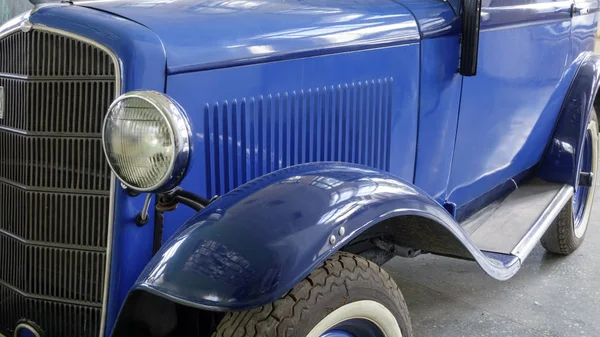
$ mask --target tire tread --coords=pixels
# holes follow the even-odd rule
[[[563,255],[568,255],[577,249],[579,245],[575,241],[574,239],[572,215],[572,202],[569,201],[561,211],[553,223],[541,239],[540,242],[545,249],[553,253]]]
[[[311,307],[335,288],[341,288],[347,299],[348,289],[345,280],[354,281],[360,278],[368,282],[376,282],[386,290],[400,304],[402,319],[406,322],[410,322],[405,302],[399,288],[387,272],[374,263],[349,253],[343,252],[337,252],[324,263],[279,300],[245,312],[231,312],[227,313],[211,337],[252,337],[277,336],[286,337],[290,335],[294,328],[309,316]],[[408,336],[413,335],[409,324],[408,324]]]

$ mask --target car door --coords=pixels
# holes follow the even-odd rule
[[[457,215],[459,219],[468,215],[469,205],[476,204],[496,187],[508,182],[537,163],[541,157],[551,133],[569,83],[560,79],[573,60],[570,38],[572,1],[546,0],[483,0],[479,50],[479,63],[477,76],[464,77],[453,163],[450,174],[446,200],[457,207]]]

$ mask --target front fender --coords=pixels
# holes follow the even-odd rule
[[[326,259],[363,231],[377,223],[392,217],[412,215],[428,218],[446,229],[449,237],[459,241],[486,272],[499,279],[505,279],[513,275],[521,264],[514,259],[496,259],[479,251],[448,212],[418,188],[387,173],[355,165],[336,163],[312,163],[279,170],[250,182],[232,191],[216,201],[188,221],[157,254],[142,274],[133,290],[144,290],[182,304],[209,310],[245,310],[272,302],[282,296]]]

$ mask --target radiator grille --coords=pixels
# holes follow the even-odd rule
[[[0,62],[0,72],[11,76],[62,77],[66,76],[75,78],[80,77],[87,79],[91,77],[104,77],[110,80],[114,80],[115,74],[115,68],[110,56],[101,49],[85,42],[51,32],[37,30],[33,30],[27,33],[19,32],[8,36],[0,41],[0,48],[3,52]]]
[[[11,336],[19,320],[26,319],[32,321],[44,329],[46,336],[98,336],[100,330],[110,205],[110,170],[103,156],[100,133],[103,117],[115,95],[116,70],[110,55],[96,46],[69,36],[35,29],[29,32],[16,32],[0,40],[0,84],[3,88],[6,100],[3,117],[0,121],[0,232],[0,332]]]
[[[205,106],[204,121],[206,177],[207,195],[223,194],[250,180],[281,168],[297,164],[321,161],[338,161],[361,164],[388,171],[389,165],[393,78],[383,78],[375,80],[289,92],[222,102]]]
[[[53,132],[70,135],[99,136],[103,117],[111,102],[111,98],[115,92],[114,81],[107,80],[71,79],[65,76],[63,80],[50,80],[4,78],[0,77],[0,86],[4,87],[6,100],[6,106],[4,119],[0,119],[0,126],[31,134],[38,133],[49,133]]]
[[[34,188],[48,190],[73,191],[95,193],[108,190],[110,185],[110,170],[103,156],[102,143],[101,138],[38,137],[19,134],[5,130],[0,132],[0,144],[2,144],[5,159],[0,164],[0,178],[8,182],[26,188]]]

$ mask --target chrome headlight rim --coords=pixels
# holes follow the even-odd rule
[[[102,144],[104,153],[110,169],[121,182],[125,186],[134,191],[143,193],[162,192],[167,192],[177,187],[183,178],[189,166],[191,159],[192,146],[191,141],[192,134],[189,120],[185,111],[177,102],[165,94],[157,91],[143,90],[134,90],[121,95],[112,102],[104,119],[102,129]],[[120,176],[112,165],[107,147],[107,142],[105,138],[107,124],[114,108],[122,101],[134,98],[141,99],[152,105],[159,113],[167,125],[170,139],[173,144],[173,150],[172,157],[165,175],[158,182],[151,186],[143,188],[132,185]]]

